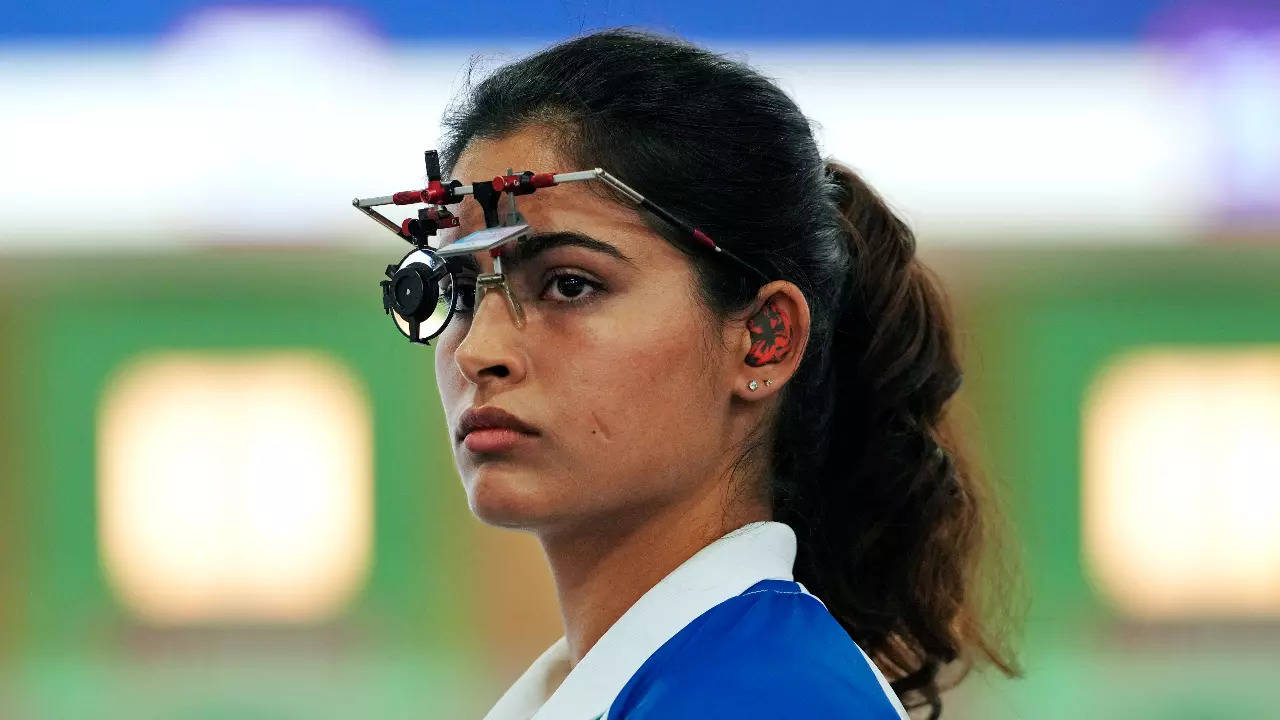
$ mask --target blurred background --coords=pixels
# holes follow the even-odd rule
[[[917,229],[921,251],[949,287],[960,316],[969,371],[959,405],[982,465],[1005,498],[1030,600],[1020,643],[1025,680],[978,673],[948,697],[946,718],[1277,718],[1280,659],[1280,2],[1159,0],[817,2],[562,2],[417,4],[400,0],[266,3],[136,0],[78,4],[31,1],[0,4],[0,718],[219,718],[478,717],[561,629],[550,581],[533,539],[484,527],[470,516],[448,452],[428,350],[406,344],[381,312],[377,280],[406,248],[352,209],[349,200],[422,185],[422,150],[435,147],[439,115],[469,77],[578,31],[625,24],[678,34],[752,63],[780,83],[815,121],[825,151],[859,169]]]

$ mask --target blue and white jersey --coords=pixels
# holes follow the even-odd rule
[[[578,664],[570,668],[565,638],[555,643],[508,689],[484,720],[646,720],[715,717],[736,718],[845,718],[863,720],[905,720],[908,715],[880,672],[820,602],[792,577],[797,542],[790,526],[776,522],[756,522],[735,530],[704,548],[656,584],[616,621]]]

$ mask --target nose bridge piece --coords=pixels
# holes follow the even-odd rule
[[[479,297],[477,297],[477,309],[485,296],[495,293],[501,296],[508,309],[516,328],[523,328],[525,323],[523,309],[518,299],[510,288],[505,276],[500,270],[494,273],[479,275],[476,279],[476,284]]]

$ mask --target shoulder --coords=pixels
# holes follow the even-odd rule
[[[817,598],[802,591],[795,582],[764,581],[712,608],[677,633],[642,665],[616,698],[608,713],[609,720],[646,720],[650,718],[713,717],[754,718],[809,717],[899,720],[896,701],[862,652]]]

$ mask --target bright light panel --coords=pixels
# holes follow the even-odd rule
[[[422,185],[422,150],[436,146],[432,129],[480,56],[476,78],[538,46],[509,38],[451,44],[446,35],[424,44],[389,45],[331,4],[211,3],[158,45],[0,47],[0,154],[6,171],[0,174],[0,248],[116,248],[228,242],[333,242],[381,247],[389,240],[349,206],[348,199]],[[1019,243],[1043,240],[1167,242],[1191,238],[1213,219],[1223,189],[1218,156],[1251,158],[1243,186],[1269,191],[1276,160],[1269,144],[1242,143],[1213,123],[1218,116],[1271,130],[1275,74],[1253,54],[1240,63],[1255,68],[1242,92],[1233,72],[1210,78],[1215,91],[1206,99],[1183,74],[1183,58],[1154,46],[1084,45],[939,45],[899,46],[767,42],[712,46],[756,65],[794,97],[818,126],[823,151],[856,167],[931,242]],[[110,180],[74,197],[77,211],[94,219],[94,232],[48,219],[66,211],[68,189],[82,182],[84,168],[111,168]],[[416,80],[424,67],[432,68],[428,91]],[[388,107],[405,123],[388,130]]]
[[[371,416],[367,397],[353,374],[336,360],[313,351],[239,355],[164,353],[139,358],[121,370],[107,387],[99,408],[97,448],[98,532],[101,558],[110,582],[123,604],[145,621],[157,624],[236,622],[310,622],[333,616],[360,587],[369,563],[372,523]]]
[[[1092,389],[1083,413],[1083,521],[1086,564],[1101,591],[1128,615],[1147,620],[1280,616],[1280,347],[1225,350],[1173,349],[1150,350],[1126,356],[1105,371]]]

